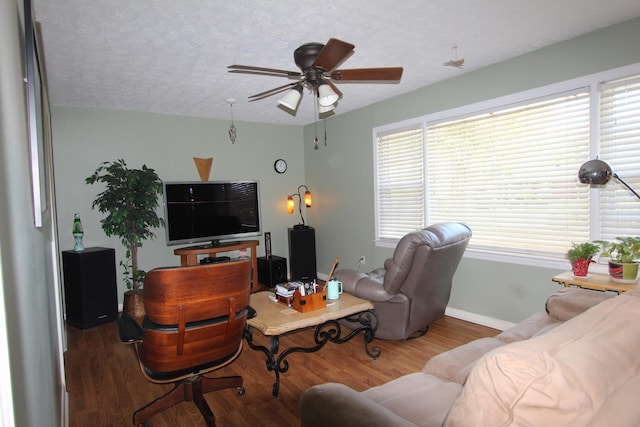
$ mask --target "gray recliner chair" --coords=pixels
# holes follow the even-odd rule
[[[465,224],[454,222],[434,224],[422,230],[407,234],[398,243],[394,251],[393,257],[387,259],[382,267],[367,273],[351,270],[337,270],[333,276],[342,281],[344,292],[373,302],[379,321],[376,338],[391,340],[402,340],[423,335],[433,321],[443,316],[450,297],[452,279],[472,235],[470,228]],[[356,326],[345,321],[346,326]]]

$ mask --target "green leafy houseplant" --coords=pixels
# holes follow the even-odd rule
[[[599,240],[594,242],[601,244],[603,249],[602,256],[610,258],[609,265],[609,273],[613,281],[635,281],[638,273],[638,260],[640,260],[640,237],[616,237],[615,241],[605,241]]]
[[[584,243],[572,243],[572,247],[566,252],[566,257],[572,265],[576,260],[581,259],[590,260],[594,256],[600,251],[600,246],[595,243],[588,242]]]
[[[142,245],[144,240],[156,237],[151,229],[164,226],[164,219],[157,216],[156,211],[158,204],[158,195],[162,194],[162,182],[154,170],[143,165],[141,169],[129,169],[122,158],[114,162],[103,162],[92,175],[85,179],[86,184],[93,184],[99,182],[106,184],[106,189],[97,195],[92,204],[92,208],[98,208],[99,212],[108,214],[101,222],[103,231],[109,236],[118,236],[126,249],[126,260],[119,263],[124,268],[124,280],[128,290],[139,291],[144,280],[145,271],[138,268],[138,260],[137,251]]]
[[[572,266],[573,274],[576,276],[587,276],[589,265],[594,262],[592,259],[600,250],[600,246],[594,243],[588,242],[583,243],[572,243],[572,247],[567,251],[566,256]]]
[[[613,262],[624,263],[632,263],[640,260],[640,237],[616,237],[616,240],[612,241],[606,241],[598,240],[594,242],[602,245],[602,256],[609,257]]]

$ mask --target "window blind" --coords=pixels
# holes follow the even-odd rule
[[[586,88],[521,105],[442,123],[428,124],[426,134],[427,164],[428,223],[447,221],[464,221],[473,231],[472,247],[494,250],[557,255],[566,250],[568,242],[589,240],[589,191],[577,182],[577,171],[581,163],[589,158],[589,92]]]
[[[599,86],[600,98],[599,106],[600,128],[599,134],[600,144],[600,158],[607,161],[611,166],[614,172],[636,191],[640,191],[640,75],[628,78],[604,83]],[[611,240],[618,236],[640,235],[640,201],[622,185],[613,180],[603,188],[598,190],[599,195],[598,212],[600,226],[599,239]]]
[[[411,127],[377,135],[375,157],[377,195],[376,202],[377,225],[376,230],[376,239],[398,239],[408,232],[418,229],[424,228],[425,209],[424,190],[424,141],[422,124]]]

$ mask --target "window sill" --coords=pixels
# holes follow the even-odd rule
[[[571,268],[569,262],[565,259],[561,259],[549,257],[502,252],[482,250],[473,248],[467,248],[463,257],[465,258],[522,265],[567,271]],[[599,273],[608,274],[608,259],[602,259],[590,266],[589,271],[595,273]],[[378,247],[394,249],[397,245],[397,241],[389,240],[377,240],[373,243]]]

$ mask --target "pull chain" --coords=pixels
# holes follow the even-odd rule
[[[324,127],[324,146],[327,147],[327,138],[326,123],[326,119],[323,119]]]
[[[315,103],[314,101],[314,111],[315,115],[314,116],[314,131],[315,135],[314,140],[314,149],[317,150],[318,150],[318,146],[317,129],[317,120],[318,116],[317,107],[317,99]]]

